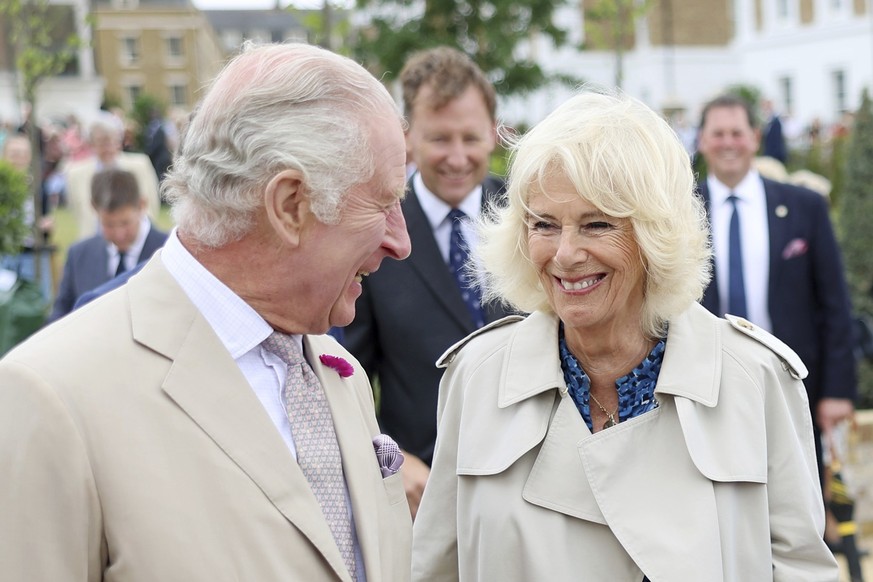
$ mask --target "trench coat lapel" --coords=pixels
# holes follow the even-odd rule
[[[572,399],[564,393],[560,397],[546,436],[524,488],[523,498],[533,504],[574,517],[606,525],[606,521],[593,495],[577,448],[580,442],[591,434],[581,417]]]
[[[640,568],[654,580],[704,580],[717,582],[723,579],[716,504],[712,481],[696,468],[689,453],[681,417],[692,411],[690,406],[714,406],[718,399],[720,361],[712,356],[721,348],[716,321],[703,307],[695,304],[672,323],[657,391],[661,404],[658,409],[592,436],[566,391],[557,357],[557,322],[550,316],[538,313],[531,315],[513,339],[512,352],[519,357],[509,358],[506,389],[500,396],[500,406],[530,404],[522,401],[555,386],[561,392],[554,410],[541,409],[541,414],[551,414],[548,428],[522,496],[530,503],[580,519],[608,525]],[[696,558],[681,563],[665,562],[662,555],[689,554]],[[555,337],[554,345],[540,339],[544,337]],[[688,404],[680,414],[677,404]]]
[[[336,572],[338,578],[350,582],[350,577],[318,503],[302,473],[243,375],[218,338],[162,264],[159,251],[141,273],[128,282],[134,339],[173,361],[163,385],[164,391],[254,483],[277,509],[309,540]]]
[[[723,580],[718,516],[713,483],[695,464],[689,451],[689,438],[694,438],[694,406],[712,407],[718,402],[719,390],[721,337],[718,332],[717,319],[697,303],[671,322],[663,363],[655,392],[660,404],[657,409],[585,439],[579,445],[579,453],[590,488],[609,526],[640,568],[654,580],[704,580],[716,582]],[[683,554],[695,557],[681,563],[662,560],[661,556]]]

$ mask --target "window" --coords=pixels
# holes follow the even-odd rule
[[[832,82],[834,99],[835,111],[838,115],[847,111],[846,94],[846,84],[845,71],[840,69],[839,69],[832,72]]]
[[[140,52],[139,37],[123,37],[121,40],[121,55],[122,63],[126,65],[133,65],[138,63],[140,59]]]
[[[128,106],[132,108],[135,103],[142,93],[142,85],[132,84],[125,87]]]
[[[184,57],[184,45],[182,37],[174,36],[166,38],[166,49],[168,58],[173,59],[180,59]]]
[[[182,107],[187,105],[187,86],[184,84],[174,84],[169,86],[169,100],[171,105]]]
[[[789,0],[777,0],[777,15],[780,19],[784,20],[789,17]]]

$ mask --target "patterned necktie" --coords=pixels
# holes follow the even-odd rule
[[[466,216],[464,212],[458,209],[452,209],[448,215],[451,225],[451,232],[449,248],[449,268],[461,292],[462,298],[471,316],[476,329],[484,325],[484,317],[481,305],[481,298],[478,288],[470,279],[469,274],[465,272],[464,267],[470,257],[467,246],[461,231],[461,221]]]
[[[287,364],[287,374],[283,396],[288,417],[290,422],[299,465],[321,507],[326,520],[353,580],[356,579],[356,563],[352,528],[345,498],[345,483],[340,452],[329,406],[323,388],[303,355],[301,347],[293,337],[274,331],[263,343],[263,347],[281,359]]]
[[[737,207],[738,197],[732,194],[727,199],[731,204],[733,209],[729,227],[729,276],[728,299],[728,313],[745,318],[747,317],[747,311],[743,267],[742,249],[740,233],[740,221],[739,212]]]
[[[125,263],[125,259],[126,253],[125,251],[119,251],[119,259],[117,267],[115,273],[115,277],[123,273],[127,270]]]

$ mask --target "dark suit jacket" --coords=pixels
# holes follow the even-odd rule
[[[813,413],[817,402],[823,397],[855,399],[857,389],[856,365],[852,349],[851,307],[840,252],[829,218],[826,200],[819,194],[804,188],[764,179],[769,231],[770,268],[768,286],[768,307],[774,334],[796,351],[810,371],[805,382]],[[710,311],[720,316],[716,271],[701,303]],[[698,186],[709,213],[709,192],[704,181]]]
[[[439,250],[430,225],[414,193],[410,192],[401,204],[412,245],[411,257],[403,261],[384,261],[378,271],[364,278],[362,296],[357,300],[355,321],[344,329],[344,344],[364,366],[371,378],[378,377],[381,393],[379,420],[383,431],[391,436],[405,449],[430,464],[436,436],[436,413],[439,381],[443,373],[434,364],[447,348],[476,329],[453,277]],[[483,184],[483,205],[502,198],[504,185],[501,179],[490,177]],[[510,313],[500,306],[486,305],[486,322],[494,321]]]
[[[99,234],[74,244],[69,249],[60,286],[48,324],[69,313],[80,296],[110,280],[107,267],[109,257],[106,247],[106,240]],[[141,263],[147,260],[163,245],[167,238],[167,234],[158,230],[152,225],[136,263]]]
[[[133,268],[86,292],[79,296],[74,303],[73,310],[77,309],[99,297],[125,284],[130,278],[141,270],[145,266],[146,262],[144,261],[139,263]]]

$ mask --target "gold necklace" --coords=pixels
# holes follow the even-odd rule
[[[603,406],[596,398],[593,393],[589,389],[589,395],[593,400],[600,410],[607,416],[607,420],[603,423],[602,429],[606,429],[614,426],[618,424],[618,422],[615,417],[618,413],[618,407],[614,413],[610,413]]]

